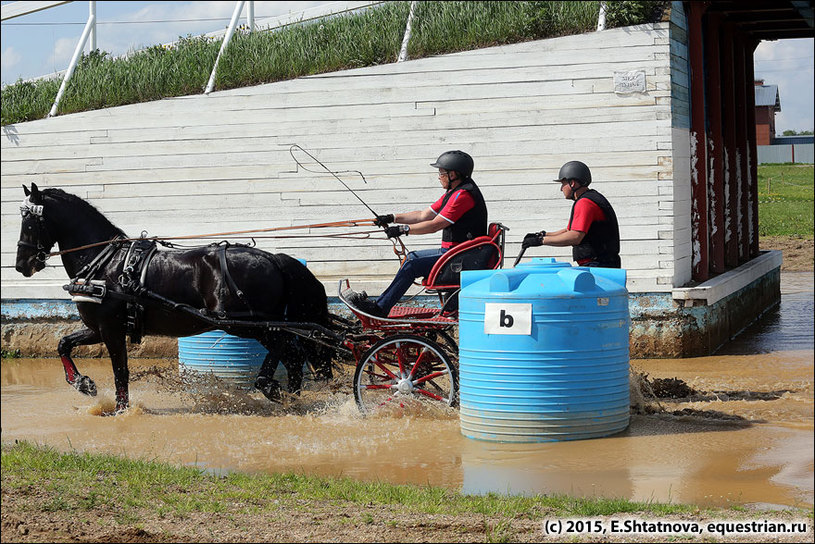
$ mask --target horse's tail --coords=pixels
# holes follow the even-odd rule
[[[330,320],[325,289],[321,282],[298,260],[284,254],[277,254],[273,256],[286,284],[286,321],[312,322],[328,327]],[[314,341],[302,339],[299,344],[305,350],[309,360],[319,377],[327,378],[331,376],[331,364],[334,350],[329,347]]]

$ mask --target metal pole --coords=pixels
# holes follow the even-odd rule
[[[95,15],[90,15],[73,55],[66,73],[59,89],[53,105],[47,117],[48,118],[56,115],[57,109],[69,81],[76,67],[78,60],[87,41],[91,30],[95,22]]]
[[[254,0],[249,0],[247,17],[249,29],[250,32],[254,32],[255,30],[254,2]]]
[[[222,55],[233,35],[241,12],[246,1],[238,1],[235,8],[227,31],[218,54],[207,85],[204,94],[208,94],[213,90],[219,61]]]
[[[96,23],[95,25],[96,17],[96,1],[92,0],[89,3],[89,16],[94,20],[92,27],[90,35],[90,43],[89,52],[94,52],[97,48],[97,40]]]
[[[410,7],[409,14],[403,39],[400,51],[397,62],[401,62],[407,60],[407,50],[410,38],[412,27],[412,21],[414,17],[414,13],[417,2],[416,0],[411,2]]]
[[[598,18],[597,31],[605,30],[606,24],[606,8],[607,10],[606,2],[600,2],[600,8]]]

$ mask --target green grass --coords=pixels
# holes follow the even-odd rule
[[[411,2],[399,1],[385,3],[370,9],[266,32],[236,33],[220,61],[216,81],[216,89],[223,90],[350,68],[396,62]],[[591,31],[596,27],[600,3],[593,1],[539,1],[517,2],[485,1],[425,1],[417,5],[408,57],[414,58]],[[82,56],[57,112],[63,114],[203,93],[222,41],[198,37],[186,37],[172,47],[155,46],[122,59],[113,59],[103,50]],[[60,80],[42,80],[31,82],[17,82],[2,89],[0,124],[5,125],[45,118],[50,110],[60,85]],[[669,1],[608,1],[607,24],[608,28],[658,21]]]
[[[813,190],[815,179],[813,175],[813,165],[789,164],[767,164],[758,166],[758,188],[759,236],[813,236],[814,231],[813,220],[813,205],[815,201]]]
[[[592,498],[588,499],[542,495],[533,496],[469,495],[438,487],[355,481],[347,478],[328,478],[289,473],[267,475],[232,473],[220,476],[195,469],[142,460],[131,460],[109,455],[81,453],[62,453],[26,442],[2,445],[2,486],[4,490],[21,489],[39,489],[50,497],[45,510],[67,512],[78,515],[100,508],[115,510],[120,519],[139,519],[139,510],[152,511],[158,515],[225,512],[238,513],[275,513],[280,502],[296,504],[306,501],[339,501],[361,505],[376,504],[398,505],[402,509],[431,514],[482,514],[510,519],[520,515],[537,519],[546,515],[573,516],[595,516],[619,513],[642,512],[659,515],[697,512],[698,508],[688,505],[633,502],[621,499]]]

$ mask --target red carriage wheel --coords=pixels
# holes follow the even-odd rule
[[[379,340],[363,355],[357,365],[354,377],[354,393],[359,409],[366,415],[378,410],[403,409],[425,409],[429,406],[455,406],[457,399],[457,371],[443,348],[433,340],[416,335],[398,334]]]

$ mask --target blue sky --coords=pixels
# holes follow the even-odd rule
[[[148,46],[174,41],[180,36],[201,34],[225,28],[235,7],[235,1],[152,2],[148,1],[97,1],[97,47],[115,56]],[[2,22],[2,84],[64,70],[69,62],[88,16],[89,2],[78,1]],[[815,93],[813,39],[797,39],[762,43],[755,52],[755,75],[767,84],[778,84],[782,110],[776,117],[778,135],[785,130],[811,130],[815,127],[813,99]],[[273,2],[255,1],[255,20],[296,12],[331,2],[309,1]]]

